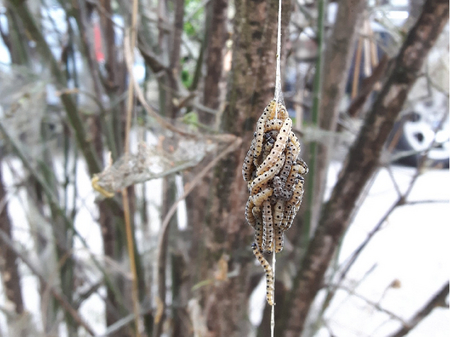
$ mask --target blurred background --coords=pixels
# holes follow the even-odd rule
[[[250,250],[253,233],[245,221],[244,210],[248,192],[240,170],[258,118],[274,94],[278,1],[270,0],[27,0],[1,0],[0,5],[0,284],[0,336],[270,336],[270,307],[265,303],[265,276]],[[282,0],[282,76],[284,100],[302,145],[302,156],[310,168],[302,207],[287,235],[284,251],[277,255],[276,290],[276,336],[410,336],[447,336],[450,331],[448,300],[449,252],[449,49],[448,2],[435,0],[346,0],[334,1]]]

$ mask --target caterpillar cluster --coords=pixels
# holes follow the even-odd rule
[[[284,244],[284,232],[291,227],[293,220],[299,209],[302,201],[304,190],[304,177],[308,171],[307,165],[299,156],[301,150],[299,141],[292,131],[292,122],[285,107],[273,100],[267,106],[257,122],[256,129],[250,148],[245,157],[242,169],[243,178],[247,182],[250,195],[247,202],[245,212],[246,220],[255,230],[255,240],[252,246],[253,252],[265,271],[267,287],[267,301],[270,305],[274,305],[273,282],[274,282],[272,269],[262,253],[278,253],[282,251]]]

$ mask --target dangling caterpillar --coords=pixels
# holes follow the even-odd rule
[[[262,249],[260,249],[264,252],[272,252],[273,250],[273,223],[272,208],[270,204],[270,201],[266,200],[263,204],[262,216],[263,222],[263,232]]]
[[[247,221],[255,230],[255,239],[252,247],[255,255],[265,270],[267,282],[267,301],[273,306],[273,278],[272,269],[262,254],[264,252],[276,254],[282,251],[284,244],[284,231],[290,227],[295,216],[299,209],[303,195],[303,188],[304,176],[309,171],[305,162],[298,158],[301,150],[299,141],[292,131],[292,122],[285,107],[273,100],[266,107],[257,122],[256,129],[250,148],[245,157],[242,169],[242,175],[247,184],[250,195],[245,208],[245,216]]]
[[[272,269],[268,262],[264,257],[258,247],[256,243],[253,243],[252,246],[253,252],[255,256],[258,260],[264,269],[265,270],[266,282],[266,298],[269,305],[273,306],[274,304],[274,288],[273,284],[274,282]]]
[[[284,230],[280,228],[278,228],[274,231],[276,231],[275,236],[275,253],[279,253],[283,250],[284,242]]]

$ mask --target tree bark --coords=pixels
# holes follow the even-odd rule
[[[228,0],[213,0],[211,4],[212,8],[212,14],[206,27],[211,27],[207,33],[206,74],[204,81],[203,104],[212,109],[218,109],[220,101],[220,85],[222,77],[223,68],[224,48],[226,37],[227,10],[228,6]],[[199,114],[199,118],[202,123],[209,125],[213,123],[216,116],[210,113],[200,112]]]
[[[425,4],[422,13],[417,22],[408,35],[396,59],[383,88],[368,115],[357,139],[351,149],[346,159],[336,185],[329,200],[325,206],[320,219],[318,228],[302,262],[302,268],[297,274],[293,283],[292,291],[288,293],[288,304],[284,309],[287,325],[284,336],[290,337],[299,336],[304,328],[306,316],[315,297],[321,286],[324,275],[330,263],[339,241],[348,225],[356,203],[368,181],[377,167],[383,146],[404,103],[408,93],[418,76],[428,53],[448,20],[449,8],[448,0],[428,0]]]

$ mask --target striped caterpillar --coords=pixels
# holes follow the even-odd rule
[[[267,300],[271,306],[275,303],[273,291],[274,278],[271,267],[262,254],[265,252],[270,253],[278,253],[282,251],[284,246],[284,231],[291,227],[293,220],[299,209],[303,196],[304,175],[308,173],[308,167],[302,159],[298,158],[301,150],[299,140],[292,131],[292,122],[285,107],[273,100],[266,107],[263,113],[256,123],[256,129],[250,148],[246,154],[242,168],[242,175],[247,184],[250,195],[245,208],[246,221],[255,229],[255,237],[252,247],[255,255],[265,270],[267,285]]]

